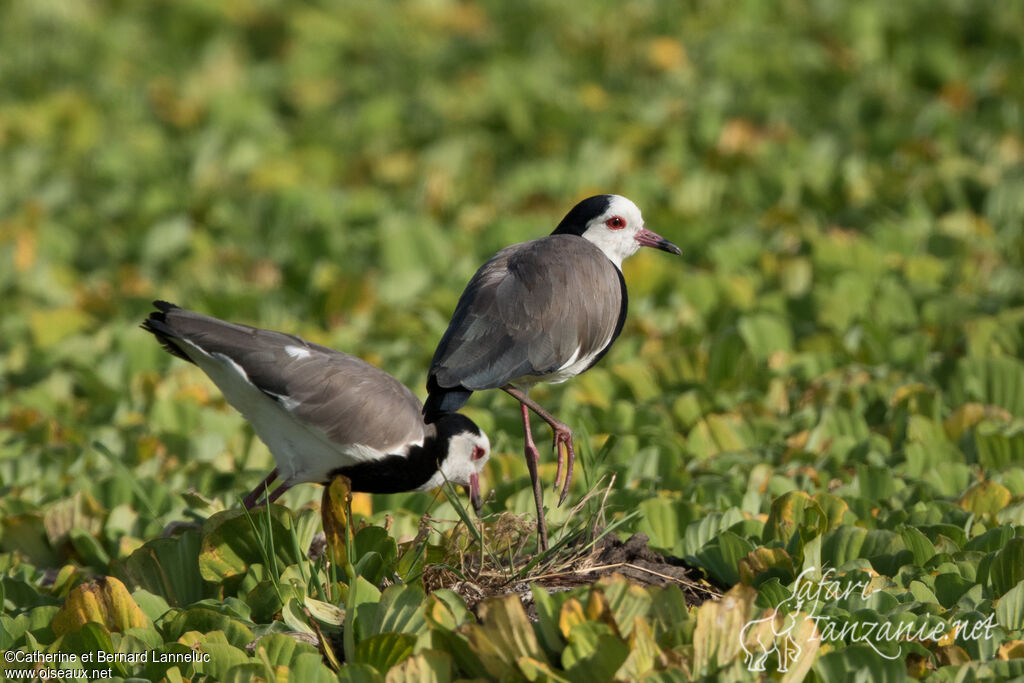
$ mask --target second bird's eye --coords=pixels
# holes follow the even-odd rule
[[[609,229],[616,230],[622,229],[626,226],[626,222],[622,217],[618,216],[614,216],[606,220],[606,225]]]

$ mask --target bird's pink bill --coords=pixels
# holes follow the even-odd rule
[[[673,243],[665,239],[656,233],[644,227],[636,234],[635,239],[640,245],[654,248],[668,252],[677,255],[681,255],[681,249]]]

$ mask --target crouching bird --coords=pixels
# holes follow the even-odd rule
[[[200,367],[220,389],[229,403],[243,414],[273,455],[277,466],[242,502],[251,509],[265,492],[270,503],[296,484],[311,482],[326,484],[338,474],[349,478],[353,492],[383,493],[428,490],[442,485],[445,479],[468,488],[473,507],[479,512],[481,505],[479,475],[491,452],[488,437],[469,418],[452,412],[429,424],[424,423],[420,402],[410,390],[387,373],[351,355],[305,341],[299,337],[232,323],[193,312],[163,301],[155,301],[156,309],[142,324],[142,328],[155,335],[167,351]],[[282,483],[271,492],[269,487],[278,478]]]
[[[423,412],[428,423],[440,419],[463,406],[473,391],[500,388],[520,401],[525,439],[525,455],[534,490],[541,548],[548,546],[542,493],[537,471],[539,455],[532,438],[528,408],[552,427],[558,466],[555,479],[556,489],[563,472],[563,447],[567,461],[559,504],[565,501],[571,483],[575,456],[571,429],[527,396],[531,386],[539,382],[560,383],[585,371],[603,357],[621,331],[627,311],[627,293],[620,262],[644,245],[679,255],[681,249],[645,227],[641,212],[632,201],[616,194],[586,198],[570,210],[550,236],[503,248],[481,267],[466,286],[449,325],[434,354],[427,381],[428,398]]]

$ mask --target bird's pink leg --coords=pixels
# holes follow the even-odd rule
[[[270,474],[247,495],[243,500],[243,505],[246,509],[250,509],[256,505],[259,498],[267,491],[269,486],[278,476],[278,469],[274,468]]]
[[[544,409],[537,403],[528,397],[526,393],[508,385],[501,388],[518,400],[523,406],[528,408],[542,418],[552,429],[554,433],[554,446],[556,450],[558,465],[556,472],[556,489],[562,470],[562,449],[564,445],[567,462],[566,467],[566,474],[559,500],[559,505],[563,504],[568,494],[573,476],[575,456],[572,440],[572,432],[570,428]]]
[[[540,549],[543,551],[548,549],[548,544],[546,524],[543,503],[543,493],[538,471],[539,453],[533,441],[529,418],[529,414],[526,404],[521,404],[525,438],[525,455],[534,493],[537,511],[537,525]]]

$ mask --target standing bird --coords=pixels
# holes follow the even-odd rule
[[[565,500],[571,483],[575,456],[571,430],[527,396],[531,385],[540,382],[560,383],[591,368],[608,350],[622,329],[627,310],[627,293],[620,262],[645,245],[679,255],[681,249],[645,227],[639,208],[631,201],[619,195],[600,195],[583,200],[570,210],[550,236],[510,246],[498,252],[477,271],[462,294],[451,321],[434,354],[427,382],[428,397],[423,412],[428,423],[462,407],[473,391],[500,388],[520,401],[525,437],[525,453],[536,501],[541,548],[548,546],[542,493],[537,471],[539,454],[532,438],[528,409],[536,413],[553,428],[558,465],[555,480],[556,489],[563,471],[563,446],[568,460],[559,505]]]
[[[468,487],[473,507],[479,512],[481,505],[479,475],[491,452],[488,438],[469,418],[452,412],[431,424],[424,424],[420,402],[410,390],[387,373],[351,355],[308,342],[296,336],[230,323],[156,300],[156,309],[142,324],[142,328],[154,334],[168,352],[200,367],[221,390],[229,403],[243,414],[274,456],[277,467],[242,502],[251,509],[265,492],[270,503],[296,484],[310,482],[327,483],[338,473],[351,479],[351,491],[382,493],[428,490],[443,485],[444,479]],[[271,493],[269,486],[278,478],[283,482]]]

